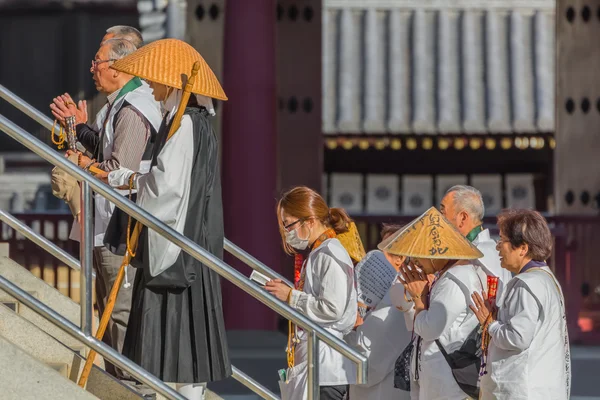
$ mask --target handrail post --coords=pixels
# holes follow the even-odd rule
[[[93,257],[92,253],[94,244],[93,215],[93,201],[91,188],[88,182],[82,180],[81,185],[81,207],[80,222],[81,226],[80,249],[81,268],[80,277],[80,301],[81,323],[81,329],[85,335],[92,336],[92,285]]]
[[[308,345],[307,360],[307,373],[308,371],[307,382],[308,400],[319,400],[320,389],[319,382],[319,339],[315,331],[311,330],[308,334],[307,347]]]

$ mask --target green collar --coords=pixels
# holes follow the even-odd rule
[[[142,82],[140,78],[138,77],[134,77],[122,87],[117,97],[116,97],[114,101],[116,101],[128,93],[133,91],[139,87],[142,86]]]
[[[483,227],[484,226],[480,225],[471,230],[467,235],[466,238],[469,242],[473,242],[480,232],[483,231]]]

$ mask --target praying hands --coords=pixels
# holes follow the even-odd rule
[[[473,292],[472,297],[475,306],[469,304],[469,307],[474,313],[481,325],[484,325],[490,316],[494,319],[495,312],[495,308],[488,299],[487,293],[484,291],[481,296],[478,292]]]

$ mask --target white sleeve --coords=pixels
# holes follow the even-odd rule
[[[364,351],[363,353],[368,359],[368,381],[366,385],[360,385],[366,387],[370,387],[379,383],[394,369],[395,362],[410,340],[410,335],[407,330],[404,320],[404,313],[400,311],[393,306],[388,305],[376,309],[369,314],[362,325],[357,328],[357,335],[360,339],[360,344]]]
[[[396,279],[390,288],[390,296],[391,304],[399,310],[403,312],[407,312],[414,308],[414,303],[406,300],[411,296],[405,290],[404,285]]]
[[[350,287],[353,283],[342,266],[330,256],[321,252],[317,255],[311,264],[312,268],[313,283],[318,280],[319,291],[315,295],[296,290],[292,290],[290,301],[290,305],[304,314],[312,320],[318,323],[330,323],[335,322],[341,319],[346,308]]]
[[[128,185],[130,176],[135,172],[123,167],[121,167],[108,173],[108,184],[112,187],[118,187]],[[139,180],[136,176],[136,184],[138,180]]]
[[[432,292],[430,303],[428,309],[422,311],[415,317],[414,324],[414,331],[425,340],[430,341],[437,340],[466,309],[467,306],[464,293],[457,284],[450,279],[442,279],[434,286],[435,296]]]
[[[392,305],[398,310],[402,312],[407,330],[412,331],[413,327],[414,314],[415,314],[414,302],[410,302],[405,299],[405,289],[402,283],[397,279],[396,279],[393,284],[390,288],[390,300]],[[407,292],[406,294],[406,299],[410,296]]]
[[[535,333],[536,328],[540,315],[540,307],[537,300],[532,294],[525,283],[519,279],[505,296],[503,307],[505,307],[502,314],[510,317],[505,321],[495,321],[488,326],[488,331],[495,346],[505,350],[526,350],[530,345]]]
[[[144,209],[163,222],[180,233],[183,233],[188,207],[194,152],[193,125],[190,117],[185,114],[181,121],[181,126],[161,150],[157,158],[157,163],[148,174],[141,175],[137,181],[138,193],[137,203]],[[153,277],[172,265],[176,260],[181,250],[179,247],[169,242],[156,232],[148,230],[149,263]]]

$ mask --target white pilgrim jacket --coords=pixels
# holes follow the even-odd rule
[[[505,287],[512,278],[512,274],[508,270],[501,268],[499,253],[496,248],[496,242],[491,237],[488,229],[483,229],[471,243],[475,246],[483,253],[483,257],[478,259],[475,261],[483,270],[486,274],[498,277],[498,283],[496,299],[498,305],[501,302]],[[487,292],[487,280],[485,286]]]
[[[409,342],[412,334],[407,328],[405,321],[405,313],[393,306],[391,299],[392,288],[398,287],[403,290],[401,283],[393,286],[379,303],[374,310],[367,314],[362,325],[348,335],[346,339],[348,343],[357,348],[368,358],[368,381],[365,385],[350,385],[350,399],[389,400],[410,400],[410,393],[394,387],[394,367],[396,361]]]
[[[104,161],[112,158],[112,153],[114,142],[113,122],[116,115],[123,106],[126,101],[143,115],[158,133],[162,120],[162,114],[160,105],[154,98],[152,90],[146,82],[142,80],[142,85],[114,101],[112,105],[107,104],[97,113],[96,118],[92,127],[97,132],[102,135],[102,149]],[[99,247],[104,247],[104,236],[114,210],[115,205],[106,199],[100,194],[94,194],[94,246]],[[80,228],[79,223],[75,220],[70,237],[73,240],[80,240]],[[141,160],[139,172],[143,173],[147,173],[150,165],[150,160]],[[130,191],[118,190],[118,192],[124,195]]]
[[[570,356],[563,297],[559,285],[548,267],[531,269],[514,277],[506,287],[505,296],[498,312],[498,320],[489,325],[489,331],[491,338],[488,350],[488,373],[481,380],[482,399],[514,400],[527,399],[548,399],[561,400],[570,398]]]
[[[417,349],[418,336],[415,340],[411,369],[411,400],[451,400],[469,398],[460,388],[453,377],[451,369],[436,343],[438,338],[448,354],[459,349],[468,336],[479,323],[477,319],[468,306],[472,304],[471,295],[474,291],[481,292],[486,282],[485,272],[472,261],[468,261],[474,263],[454,266],[437,278],[430,292],[429,307],[414,317],[414,307],[404,301],[401,285],[397,284],[392,287],[392,303],[397,307],[405,311],[405,321],[409,330],[414,329],[414,334],[420,336],[422,341],[420,355]],[[420,365],[416,371],[417,363]]]
[[[338,239],[326,239],[320,246],[313,250],[307,258],[303,267],[306,272],[305,284],[302,291],[293,289],[290,300],[290,306],[302,313],[335,336],[341,339],[351,331],[356,322],[357,308],[357,297],[354,281],[353,263],[349,255]],[[356,369],[354,363],[321,341],[319,345],[319,386],[330,386],[350,384],[356,382]],[[284,393],[282,397],[288,400],[298,400],[307,399],[306,386],[307,336],[305,331],[299,329],[298,336],[300,341],[296,347],[295,358],[295,367],[288,371],[288,384],[281,388]]]

